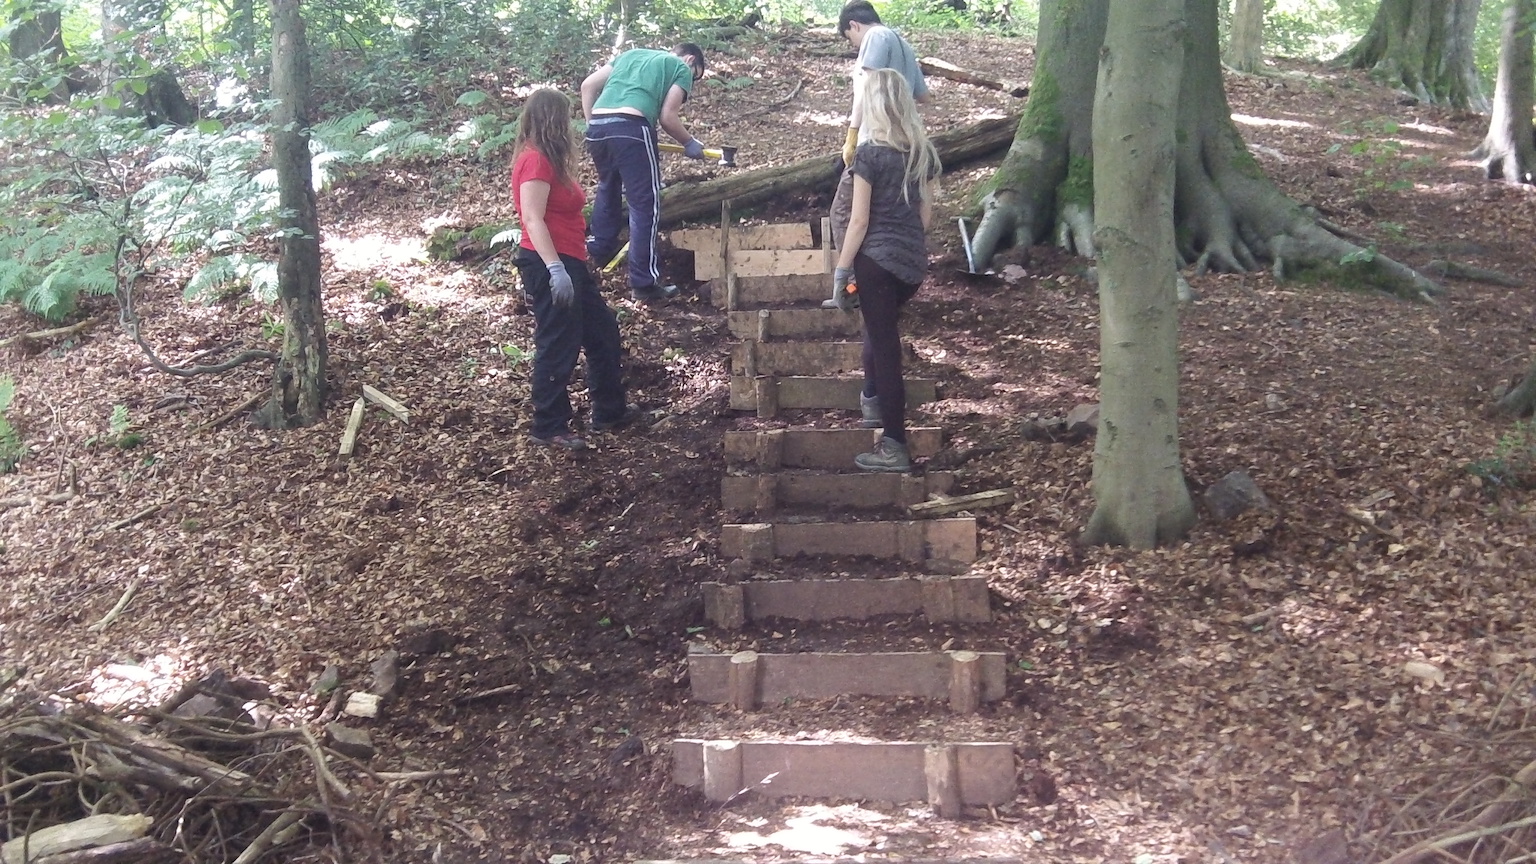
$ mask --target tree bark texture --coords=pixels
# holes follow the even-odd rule
[[[1490,125],[1485,139],[1471,156],[1479,160],[1488,179],[1516,183],[1532,183],[1536,162],[1536,144],[1533,140],[1532,111],[1536,96],[1536,74],[1533,70],[1533,30],[1536,25],[1536,0],[1510,0],[1503,13],[1500,55]]]
[[[1423,101],[1483,112],[1488,108],[1475,67],[1474,34],[1481,0],[1382,0],[1370,29],[1359,42],[1339,58],[1339,62],[1353,68],[1373,70],[1373,74],[1390,85],[1400,86]]]
[[[1178,129],[1175,186],[1174,233],[1180,266],[1193,266],[1196,271],[1247,272],[1271,265],[1280,279],[1310,271],[1356,285],[1370,285],[1415,300],[1440,293],[1440,287],[1414,270],[1325,231],[1313,216],[1277,188],[1248,151],[1232,120],[1222,77],[1217,0],[1184,0],[1186,35],[1176,103]],[[1043,0],[1034,87],[1014,142],[981,202],[983,213],[973,249],[978,266],[984,266],[1000,248],[1043,241],[1053,235],[1062,247],[1092,258],[1095,185],[1091,136],[1095,78],[1109,0]]]
[[[1253,73],[1263,69],[1263,40],[1264,0],[1236,0],[1233,10],[1226,64],[1238,72]]]
[[[9,22],[15,24],[8,35],[7,46],[11,59],[20,62],[31,76],[40,82],[67,69],[70,64],[67,50],[62,36],[61,13],[56,9],[31,8],[26,10],[20,20]],[[61,78],[50,90],[45,100],[49,104],[66,104],[69,99],[69,83]],[[15,89],[21,93],[31,88],[26,84]]]
[[[1178,435],[1178,310],[1173,229],[1177,112],[1185,46],[1185,0],[1111,0],[1106,34],[1097,81],[1092,139],[1097,179],[1094,196],[1100,280],[1101,381],[1099,422],[1093,469],[1095,509],[1084,532],[1084,542],[1149,548],[1179,540],[1196,520],[1180,461]]]
[[[272,90],[279,106],[274,111],[274,164],[278,178],[280,203],[285,215],[278,264],[279,297],[284,310],[284,342],[282,356],[274,372],[273,391],[262,420],[272,427],[309,425],[321,419],[325,394],[327,349],[322,293],[320,237],[309,150],[309,126],[310,62],[299,0],[272,0],[273,36]]]
[[[1512,390],[1498,401],[1495,407],[1495,411],[1511,416],[1517,417],[1529,415],[1536,411],[1536,360],[1531,366],[1520,383]]]

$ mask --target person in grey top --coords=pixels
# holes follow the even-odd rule
[[[893,69],[869,71],[858,87],[866,109],[864,127],[868,140],[860,143],[833,199],[832,233],[839,252],[834,273],[834,304],[846,312],[862,309],[864,385],[860,401],[865,426],[881,426],[883,435],[874,451],[857,455],[855,465],[867,471],[905,472],[911,468],[905,430],[905,396],[898,320],[901,307],[915,294],[927,271],[925,232],[932,216],[932,184],[942,170],[937,153],[927,138],[905,79]]]
[[[852,0],[840,12],[837,32],[859,50],[854,70],[853,90],[854,94],[843,155],[844,165],[852,165],[853,152],[859,142],[863,111],[859,98],[859,80],[866,72],[881,69],[893,69],[900,73],[908,85],[912,98],[919,103],[928,101],[928,88],[912,46],[894,30],[884,25],[869,0]]]

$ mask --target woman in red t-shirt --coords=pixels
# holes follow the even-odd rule
[[[580,352],[585,351],[588,365],[587,383],[592,404],[591,431],[598,432],[626,425],[639,417],[639,407],[627,404],[620,370],[621,342],[616,316],[603,299],[586,263],[585,193],[575,179],[575,142],[570,121],[571,104],[567,97],[553,89],[539,89],[528,97],[519,121],[512,175],[513,198],[523,232],[516,264],[535,319],[535,353],[532,384],[533,422],[530,441],[569,450],[585,450],[588,443],[570,429],[572,410],[567,389]]]

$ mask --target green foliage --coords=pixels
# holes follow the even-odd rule
[[[1493,454],[1469,464],[1465,469],[1469,474],[1482,480],[1490,494],[1496,495],[1502,490],[1528,490],[1536,488],[1536,427],[1529,421],[1520,421],[1497,442]]]
[[[133,430],[133,425],[126,405],[120,403],[114,405],[109,420],[109,428],[111,443],[122,450],[133,449],[143,444],[143,436]]]
[[[19,435],[10,422],[5,413],[13,402],[15,394],[15,381],[8,375],[0,375],[0,473],[9,473],[13,471],[25,453],[25,448]]]
[[[1364,131],[1360,134],[1348,129],[1340,130],[1344,135],[1361,135],[1347,147],[1342,143],[1334,143],[1325,151],[1329,155],[1344,152],[1353,157],[1365,157],[1367,162],[1355,191],[1357,198],[1365,198],[1373,194],[1384,192],[1399,192],[1412,188],[1411,174],[1431,163],[1430,158],[1423,155],[1405,156],[1402,142],[1393,137],[1400,132],[1399,124],[1389,118],[1378,118],[1366,122]]]
[[[889,0],[880,10],[882,21],[901,31],[970,29],[975,27],[975,20],[968,14],[933,0]]]

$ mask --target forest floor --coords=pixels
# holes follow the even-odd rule
[[[1199,522],[1184,544],[1148,553],[1079,546],[1073,541],[1091,511],[1092,441],[1027,441],[1025,424],[1096,400],[1097,306],[1084,261],[1039,247],[1005,280],[959,276],[953,218],[995,160],[947,174],[928,280],[905,319],[920,374],[940,380],[941,400],[912,411],[914,421],[945,427],[961,493],[1016,486],[1017,504],[976,513],[996,622],[957,629],[910,621],[707,629],[697,584],[720,579],[722,433],[763,422],[727,410],[729,332],[699,285],[671,305],[639,308],[610,276],[629,352],[627,381],[649,420],[576,458],[527,443],[530,323],[504,256],[463,266],[424,259],[430,228],[510,219],[505,159],[396,166],[351,179],[322,200],[333,398],[323,425],[283,433],[210,420],[268,385],[265,367],[179,381],[156,373],[115,325],[38,354],[0,359],[19,387],[9,415],[31,449],[16,473],[0,478],[0,498],[45,495],[76,476],[77,498],[0,509],[0,666],[26,665],[26,686],[99,701],[149,701],[212,669],[266,683],[279,716],[313,724],[329,706],[311,687],[328,663],[339,666],[346,686],[367,686],[369,664],[387,649],[405,650],[404,693],[371,723],[380,771],[458,769],[458,776],[383,787],[347,768],[379,830],[375,855],[390,861],[617,861],[646,857],[1021,856],[1040,861],[1363,861],[1414,838],[1382,834],[1406,797],[1446,778],[1512,771],[1536,758],[1531,493],[1493,483],[1517,462],[1520,428],[1482,416],[1493,391],[1522,373],[1533,352],[1535,191],[1487,183],[1465,155],[1481,139],[1486,118],[1415,104],[1357,74],[1286,62],[1271,76],[1229,78],[1232,111],[1262,166],[1292,195],[1411,266],[1442,258],[1505,272],[1520,288],[1454,281],[1442,302],[1424,306],[1322,284],[1278,284],[1266,273],[1190,276],[1199,299],[1182,312],[1181,434],[1187,477],[1197,493],[1235,469],[1248,472],[1276,504],[1274,516]],[[750,797],[718,807],[670,780],[671,738],[781,735],[1013,741],[1022,785],[1016,803],[945,822],[920,807]],[[1006,650],[1010,698],[966,719],[917,701],[842,698],[740,716],[689,700],[684,658],[691,642],[721,650]],[[706,143],[737,145],[743,170],[833,151],[841,139],[851,53],[829,33],[740,42],[711,56],[713,76],[683,116]],[[236,339],[277,345],[271,310],[239,302],[191,306],[170,278],[141,289],[147,337],[172,361]],[[918,34],[918,52],[1015,79],[1029,77],[1030,45],[980,34]],[[935,80],[934,130],[1022,107],[1019,99]],[[368,383],[410,406],[408,426],[371,409],[350,462],[335,457],[350,405]],[[827,199],[779,201],[754,216],[781,220],[821,216]],[[669,183],[726,170],[677,160],[665,166]],[[138,592],[111,627],[92,630],[132,583]],[[11,309],[0,320],[7,335],[40,326]],[[787,559],[761,574],[792,576],[807,565]],[[122,405],[137,443],[108,422]],[[849,562],[847,574],[881,573],[873,562]],[[844,425],[832,411],[794,422]],[[492,82],[506,101],[522,81]],[[289,860],[328,858],[325,844]]]

